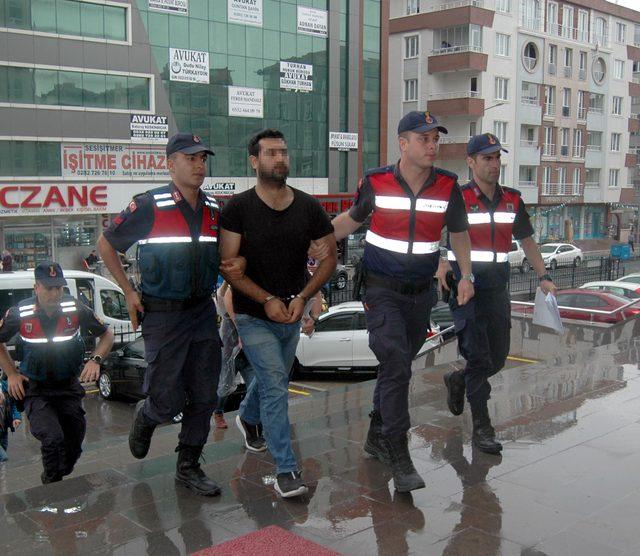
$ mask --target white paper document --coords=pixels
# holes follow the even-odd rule
[[[536,292],[533,319],[533,324],[545,327],[550,328],[560,334],[564,334],[564,328],[561,319],[556,298],[552,293],[544,294],[539,286]]]

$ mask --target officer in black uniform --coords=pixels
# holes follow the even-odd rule
[[[409,404],[408,398],[412,362],[425,340],[430,324],[430,310],[438,299],[432,286],[439,259],[439,244],[443,226],[447,226],[452,234],[452,241],[465,275],[459,290],[460,305],[464,305],[473,295],[473,277],[470,273],[468,225],[456,175],[433,166],[437,157],[440,134],[448,132],[431,113],[415,111],[403,116],[398,125],[400,160],[398,164],[369,170],[360,184],[353,207],[333,220],[336,240],[342,239],[359,228],[364,220],[373,212],[367,233],[363,261],[366,290],[364,305],[370,346],[380,363],[374,394],[371,422],[364,450],[392,468],[396,490],[405,492],[424,487],[425,483],[415,469],[409,453],[407,433],[410,427]]]
[[[0,365],[8,377],[9,394],[16,400],[23,400],[33,436],[40,442],[44,470],[41,476],[43,484],[59,481],[71,473],[81,453],[86,427],[86,421],[82,403],[85,392],[78,379],[82,382],[93,382],[98,379],[102,359],[108,355],[114,340],[113,334],[88,306],[63,293],[63,288],[67,283],[59,264],[50,262],[38,265],[35,270],[34,296],[9,309],[0,323]],[[83,367],[85,348],[80,331],[100,339],[93,353]],[[18,338],[16,346],[21,360],[19,372],[4,344],[17,334]]]
[[[508,288],[510,269],[508,259],[512,238],[520,240],[525,256],[539,276],[541,289],[546,293],[555,293],[556,288],[546,270],[537,245],[533,237],[534,231],[519,191],[498,184],[501,166],[501,151],[505,151],[496,136],[488,132],[471,138],[467,146],[467,162],[472,171],[473,180],[461,188],[469,223],[472,268],[475,279],[475,297],[462,307],[452,295],[450,301],[460,352],[467,361],[466,369],[445,374],[444,380],[448,393],[447,403],[454,416],[463,413],[465,392],[471,408],[473,424],[473,445],[480,450],[492,454],[499,454],[503,447],[495,438],[495,432],[490,421],[487,404],[492,389],[488,380],[504,366],[510,347],[511,309]],[[450,270],[452,266],[456,279],[460,279],[461,272],[454,253],[448,252],[450,263],[442,258],[436,275],[440,284],[445,288],[455,287],[455,281]]]
[[[137,459],[147,456],[155,426],[172,420],[178,412],[184,412],[179,438],[176,480],[200,495],[212,496],[220,493],[218,485],[206,476],[198,462],[210,430],[210,420],[216,404],[216,393],[221,361],[221,345],[216,324],[216,310],[211,296],[216,286],[220,264],[218,252],[218,206],[215,200],[200,190],[205,176],[208,154],[214,154],[195,134],[179,133],[171,137],[166,147],[171,183],[136,196],[99,239],[98,246],[103,262],[123,289],[134,330],[143,316],[142,333],[145,343],[145,357],[148,365],[143,386],[147,398],[137,404],[129,438],[131,452]],[[138,241],[138,261],[141,278],[141,298],[129,282],[118,256]],[[234,273],[233,260],[222,264]]]

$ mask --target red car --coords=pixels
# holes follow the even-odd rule
[[[582,289],[569,289],[559,291],[557,295],[557,302],[559,307],[567,307],[611,312],[620,307],[627,304],[630,300],[605,291],[594,291]],[[578,311],[567,308],[560,308],[560,316],[564,319],[569,319],[612,324],[640,315],[640,302],[614,314],[604,314],[587,311]],[[530,315],[533,311],[533,306],[520,306],[514,303],[514,310]]]

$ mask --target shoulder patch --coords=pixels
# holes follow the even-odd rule
[[[456,180],[458,179],[458,175],[452,172],[443,169],[438,167],[433,168],[435,169],[436,173],[452,178]]]
[[[137,211],[137,205],[135,200],[133,200],[129,203],[128,207],[131,213],[135,212],[136,209]]]

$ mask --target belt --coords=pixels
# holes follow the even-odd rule
[[[372,273],[369,270],[366,275],[365,282],[366,286],[382,287],[404,295],[416,295],[427,289],[431,288],[433,282],[432,279],[420,281],[421,282],[401,282],[391,277]]]
[[[211,298],[210,294],[198,297],[193,297],[182,300],[166,299],[156,297],[143,294],[142,298],[142,302],[146,312],[169,312],[186,310],[197,306]]]

